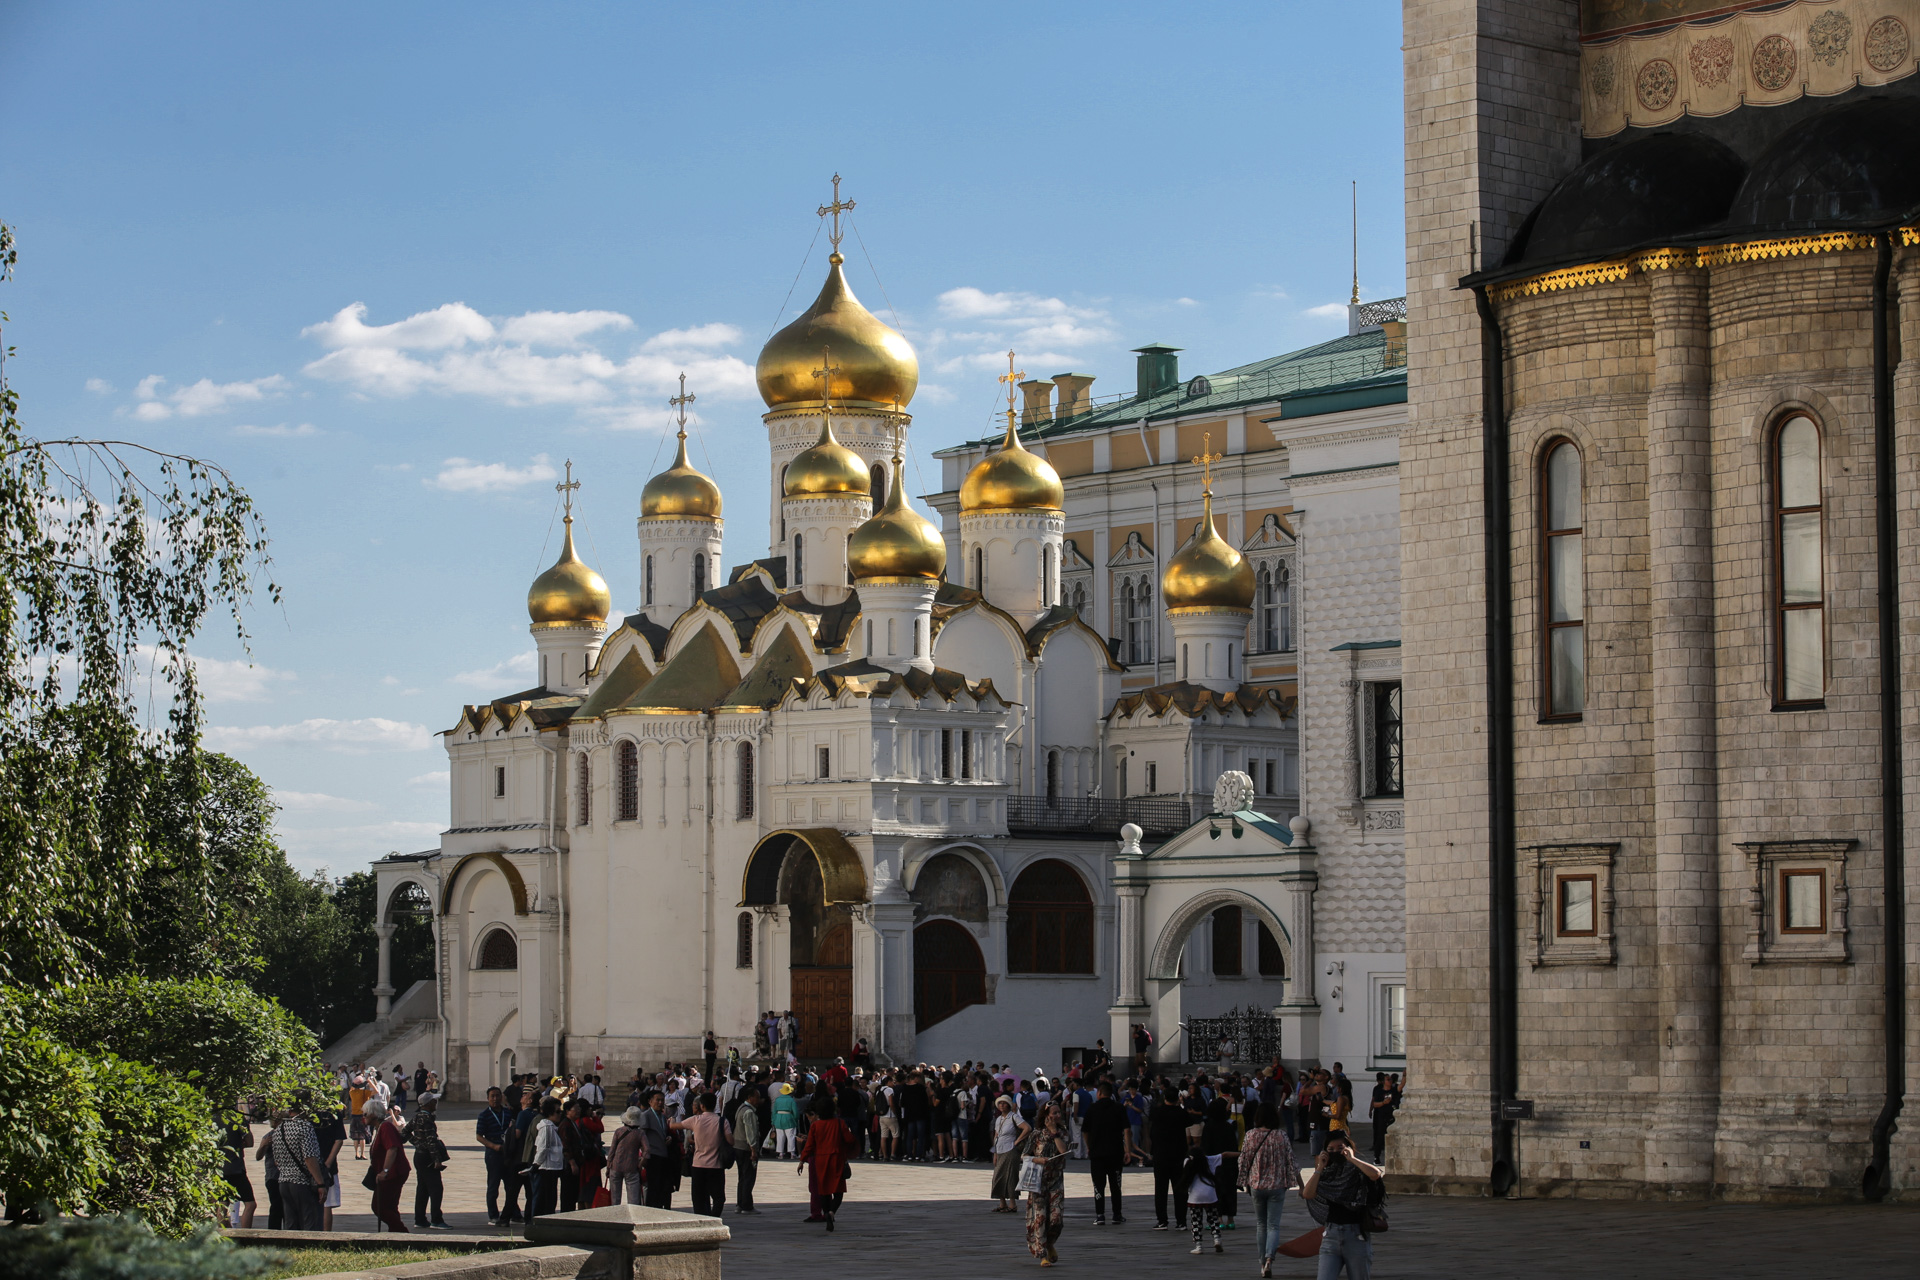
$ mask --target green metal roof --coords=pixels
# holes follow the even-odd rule
[[[1189,375],[1177,386],[1152,397],[1123,396],[1076,417],[1048,422],[1020,430],[1022,440],[1059,438],[1093,430],[1137,423],[1140,419],[1161,420],[1224,412],[1253,404],[1282,404],[1280,417],[1291,418],[1406,401],[1407,373],[1405,365],[1387,366],[1387,339],[1383,330],[1373,329],[1205,376],[1210,388],[1206,395],[1188,396]],[[938,451],[937,456],[998,441],[998,432],[953,449]]]

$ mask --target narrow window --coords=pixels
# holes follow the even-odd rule
[[[876,512],[886,505],[888,476],[886,467],[880,463],[874,463],[870,470],[870,486],[873,508]]]
[[[831,778],[831,761],[830,748],[826,746],[819,746],[816,750],[816,758],[817,778],[823,780]]]
[[[644,595],[645,603],[651,606],[654,602],[654,557],[650,554],[644,558]]]
[[[1128,761],[1124,758],[1119,761],[1118,770],[1117,787],[1119,798],[1125,799],[1129,796],[1128,781]]]
[[[1265,761],[1264,771],[1265,775],[1265,793],[1271,795],[1280,794],[1276,789],[1276,761],[1269,759]]]
[[[1544,640],[1545,718],[1577,717],[1583,713],[1585,700],[1582,499],[1581,457],[1575,445],[1565,440],[1550,449],[1543,468],[1542,539]]]
[[[960,734],[960,775],[963,780],[970,780],[973,776],[973,763],[972,758],[973,736],[971,730],[962,730]]]
[[[692,572],[693,578],[693,596],[697,602],[707,589],[707,561],[704,553],[696,553],[693,558]]]
[[[622,821],[636,821],[639,817],[640,788],[637,744],[630,740],[622,740],[616,748],[617,772],[617,818]]]
[[[974,588],[978,591],[984,593],[985,583],[985,570],[984,549],[976,545],[973,554],[973,568]]]
[[[1226,906],[1217,909],[1212,916],[1212,972],[1217,976],[1241,976],[1243,972],[1242,939],[1242,909],[1237,906]]]
[[[953,775],[953,734],[951,729],[941,729],[940,734],[940,777],[944,779],[951,779]]]
[[[1258,648],[1263,651],[1279,650],[1277,592],[1272,572],[1264,565],[1257,574],[1256,593],[1259,611],[1258,628]]]
[[[1181,679],[1185,680],[1189,678],[1189,646],[1184,642],[1181,647],[1180,664],[1180,673]]]
[[[890,616],[886,621],[886,651],[889,656],[897,654],[895,635],[896,620]]]
[[[1049,750],[1046,759],[1045,793],[1049,807],[1057,807],[1060,789],[1061,759],[1059,750]]]
[[[1285,977],[1283,954],[1276,938],[1264,921],[1256,920],[1257,955],[1258,974],[1262,977]]]
[[[1825,695],[1822,487],[1819,431],[1811,419],[1800,414],[1786,421],[1777,433],[1774,458],[1775,544],[1775,695],[1777,705],[1803,707],[1819,704]]]
[[[736,969],[753,969],[753,917],[751,912],[742,912],[737,916],[736,931]]]
[[[1596,897],[1597,876],[1590,875],[1565,875],[1556,877],[1556,931],[1560,937],[1592,937],[1597,935]]]
[[[1295,646],[1293,628],[1293,613],[1290,569],[1284,564],[1277,570],[1278,623],[1279,641],[1278,648],[1282,651],[1292,651]]]
[[[754,818],[755,770],[754,750],[752,744],[744,741],[739,744],[737,766],[737,797],[736,812],[739,819],[745,820]]]
[[[865,622],[866,651],[868,658],[873,657],[875,653],[874,644],[874,625],[873,620],[869,619]]]
[[[1826,933],[1826,872],[1822,869],[1782,870],[1780,878],[1781,933],[1786,934]]]
[[[543,653],[540,657],[540,676],[541,686],[544,688],[548,687],[548,656]]]
[[[506,794],[506,780],[507,770],[505,765],[495,767],[494,794],[496,798],[504,798]]]
[[[1157,763],[1149,761],[1145,765],[1145,795],[1158,795],[1157,780]]]
[[[797,588],[804,583],[803,556],[803,534],[795,533],[793,539],[793,571],[789,586]]]
[[[1384,985],[1380,988],[1382,1013],[1382,1056],[1403,1057],[1406,1052],[1406,985],[1397,983]]]
[[[591,822],[591,772],[590,757],[583,752],[578,757],[577,775],[578,783],[577,814],[577,826],[588,826]]]
[[[1364,687],[1368,701],[1369,750],[1368,755],[1369,795],[1381,797],[1400,796],[1403,791],[1402,731],[1401,720],[1401,683],[1395,681],[1367,683]]]

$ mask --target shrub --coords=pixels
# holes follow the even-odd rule
[[[245,1280],[268,1271],[278,1260],[273,1251],[237,1248],[206,1226],[184,1239],[161,1239],[136,1216],[112,1216],[87,1219],[58,1218],[44,1226],[0,1228],[0,1280]]]
[[[0,1077],[7,1085],[0,1097],[0,1193],[11,1207],[49,1203],[57,1213],[81,1210],[102,1175],[105,1129],[94,1103],[95,1076],[88,1061],[37,1028],[0,1022]]]

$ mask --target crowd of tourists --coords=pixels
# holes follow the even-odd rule
[[[1043,1267],[1058,1263],[1070,1161],[1086,1161],[1096,1226],[1126,1223],[1121,1173],[1135,1164],[1152,1173],[1153,1230],[1190,1233],[1192,1253],[1224,1252],[1223,1233],[1238,1230],[1244,1199],[1263,1276],[1283,1247],[1319,1252],[1322,1277],[1369,1275],[1372,1233],[1382,1222],[1380,1181],[1389,1131],[1403,1095],[1400,1077],[1381,1073],[1363,1100],[1339,1063],[1293,1075],[1278,1064],[1256,1071],[1158,1075],[1137,1058],[1120,1077],[1102,1047],[1054,1076],[995,1063],[872,1068],[861,1050],[816,1071],[798,1064],[783,1016],[773,1014],[766,1035],[788,1060],[743,1065],[735,1051],[722,1062],[711,1036],[701,1059],[623,1081],[611,1100],[600,1075],[517,1075],[490,1090],[474,1129],[486,1163],[485,1206],[489,1225],[519,1224],[547,1214],[628,1202],[713,1216],[757,1213],[754,1194],[763,1163],[792,1163],[809,1184],[809,1221],[834,1231],[854,1161],[989,1164],[992,1212],[1025,1212],[1028,1249]],[[387,1230],[407,1231],[399,1198],[412,1176],[414,1227],[444,1230],[442,1173],[449,1155],[438,1129],[438,1080],[421,1064],[413,1073],[342,1069],[339,1099],[269,1116],[269,1136],[254,1153],[268,1184],[271,1228],[327,1230],[340,1199],[340,1161],[365,1159],[374,1215]],[[229,1179],[238,1191],[237,1225],[252,1225],[254,1206],[244,1156],[252,1135],[241,1125],[230,1135]],[[1320,1227],[1291,1242],[1282,1238],[1281,1214],[1289,1193],[1300,1197]],[[1371,1125],[1371,1162],[1356,1151],[1352,1126],[1362,1117]]]

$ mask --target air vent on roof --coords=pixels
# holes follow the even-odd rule
[[[1186,385],[1185,393],[1188,398],[1197,398],[1212,394],[1212,387],[1208,378],[1202,374],[1191,379]]]

